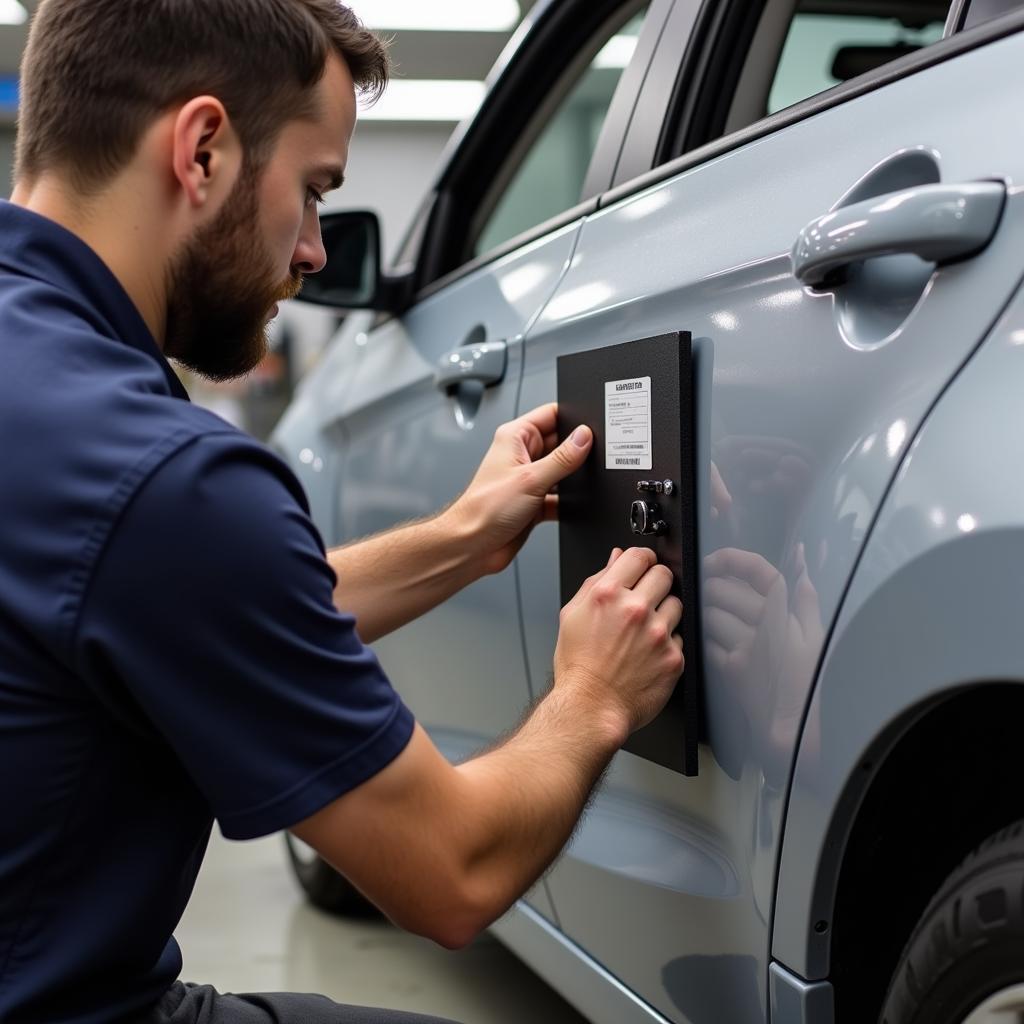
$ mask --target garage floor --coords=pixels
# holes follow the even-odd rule
[[[193,898],[176,934],[184,955],[183,980],[214,984],[221,991],[289,991],[320,992],[340,1002],[413,1010],[448,1017],[463,1024],[584,1024],[583,1018],[490,936],[484,936],[467,949],[454,954],[382,922],[347,922],[324,915],[307,905],[286,867],[283,840],[278,836],[250,843],[228,843],[215,831]]]

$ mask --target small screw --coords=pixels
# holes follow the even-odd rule
[[[662,482],[663,490],[665,495],[670,495],[674,492],[675,486],[672,480],[667,479]]]

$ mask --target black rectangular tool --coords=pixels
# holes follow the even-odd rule
[[[675,577],[674,593],[681,598],[685,610],[681,629],[686,660],[685,672],[666,708],[657,719],[630,738],[625,749],[687,775],[697,775],[699,657],[695,624],[697,582],[695,504],[693,364],[690,333],[682,332],[559,357],[557,365],[560,440],[582,423],[592,427],[596,440],[584,468],[559,485],[559,544],[562,605],[570,601],[586,578],[603,568],[613,547],[651,547]]]

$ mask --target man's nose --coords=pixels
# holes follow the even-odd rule
[[[327,257],[319,229],[319,222],[314,233],[301,236],[295,251],[292,265],[294,270],[304,275],[317,273],[325,267],[327,261]]]

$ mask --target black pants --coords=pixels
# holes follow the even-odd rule
[[[132,1024],[454,1024],[436,1017],[370,1008],[340,1005],[321,995],[280,993],[266,994],[220,994],[212,986],[186,984],[176,982],[155,1007]]]

